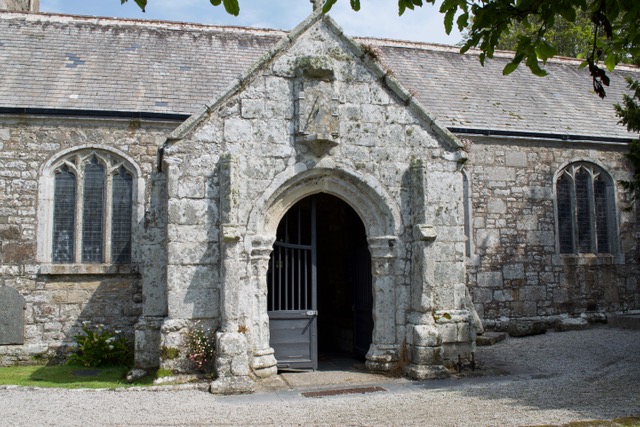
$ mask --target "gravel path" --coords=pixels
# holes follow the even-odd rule
[[[597,328],[588,331],[553,333],[532,337],[508,340],[491,347],[478,347],[477,358],[478,362],[493,368],[485,371],[488,375],[445,380],[418,382],[399,380],[378,383],[388,391],[364,394],[311,398],[301,396],[302,388],[242,396],[216,396],[196,390],[156,391],[123,391],[51,390],[19,388],[0,389],[0,425],[5,426],[54,426],[120,425],[139,426],[227,425],[364,425],[479,426],[516,426],[564,423],[581,420],[609,419],[640,414],[640,331]],[[501,369],[509,374],[497,375]]]

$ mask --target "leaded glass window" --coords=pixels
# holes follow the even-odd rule
[[[573,252],[573,212],[571,200],[571,182],[569,177],[562,175],[557,182],[557,201],[558,223],[560,253],[568,253]]]
[[[131,233],[132,229],[131,225],[132,207],[132,186],[133,178],[122,166],[118,173],[113,177],[112,218],[112,233],[111,237],[112,259],[114,263],[129,263],[131,259]]]
[[[578,252],[583,253],[591,252],[592,232],[591,228],[592,222],[591,212],[592,192],[590,187],[591,181],[588,172],[581,168],[575,175],[576,210],[578,243]]]
[[[76,179],[75,175],[70,172],[67,166],[65,166],[55,174],[54,183],[54,201],[53,224],[53,251],[52,258],[54,262],[61,263],[68,263],[73,262],[74,256],[74,235],[75,213],[75,199]]]
[[[95,150],[83,150],[65,156],[53,164],[54,173],[53,228],[51,261],[55,263],[113,263],[124,264],[131,263],[135,173],[125,162],[112,153]]]
[[[83,195],[83,212],[82,241],[83,251],[82,262],[98,263],[103,262],[102,252],[103,244],[104,198],[105,176],[104,167],[98,163],[97,159],[94,155],[91,161],[85,168]]]
[[[556,182],[556,198],[558,242],[560,253],[611,253],[612,232],[614,228],[614,218],[615,208],[612,190],[612,180],[606,172],[596,165],[586,162],[577,162],[569,165],[561,172]]]

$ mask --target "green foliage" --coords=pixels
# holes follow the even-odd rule
[[[213,373],[215,369],[215,331],[211,330],[206,330],[197,324],[187,332],[186,338],[188,350],[187,357],[195,366],[197,370],[207,373]]]
[[[575,21],[571,22],[559,15],[556,18],[554,25],[547,30],[545,37],[545,48],[538,55],[540,60],[545,60],[555,55],[559,55],[576,58],[586,58],[592,46],[593,38],[593,30],[591,22],[588,15],[585,11],[580,11],[580,13],[576,13]],[[526,22],[512,22],[507,33],[503,34],[497,45],[497,49],[506,50],[516,50],[518,44],[519,38],[523,36],[531,38],[537,37],[537,28],[540,20],[534,17]],[[600,42],[605,42],[604,37]]]
[[[635,81],[628,76],[626,80],[628,88],[632,91],[632,95],[625,94],[623,98],[623,103],[624,107],[617,105],[615,107],[617,114],[621,119],[621,123],[627,126],[627,129],[631,132],[640,132],[640,81]]]
[[[469,6],[463,6],[458,9],[473,14],[473,23],[467,28],[468,38],[461,50],[465,51],[473,47],[478,47],[486,57],[491,57],[502,39],[508,36],[517,25],[524,30],[515,47],[514,61],[508,66],[511,71],[523,61],[535,75],[544,75],[537,61],[544,61],[555,54],[553,50],[559,51],[574,47],[582,51],[593,79],[594,91],[602,97],[606,96],[604,86],[608,86],[609,80],[604,69],[597,65],[601,60],[610,71],[622,59],[630,61],[637,56],[637,49],[640,45],[640,32],[637,25],[640,18],[640,1],[617,0],[604,2],[599,0],[497,0],[488,3],[474,2]],[[563,46],[560,40],[568,40],[570,46]],[[590,38],[588,46],[581,45]],[[587,38],[586,27],[590,30]],[[561,30],[561,35],[556,34],[557,30]]]
[[[144,13],[147,4],[147,0],[134,0],[135,2],[140,8]],[[121,0],[121,4],[125,4],[128,0]]]
[[[174,375],[172,371],[167,369],[159,368],[156,372],[155,378],[160,378],[169,377]]]
[[[240,11],[239,5],[237,0],[210,0],[211,4],[215,6],[220,6],[218,5],[223,4],[224,8],[225,8],[226,12],[234,16],[238,16]]]
[[[68,363],[89,367],[110,366],[123,365],[127,366],[131,364],[132,360],[132,353],[129,342],[119,331],[111,331],[103,325],[92,326],[90,322],[83,322],[82,330],[83,334],[75,335],[74,339],[77,345],[77,349],[69,358]]]
[[[617,115],[621,118],[620,122],[625,125],[630,132],[640,132],[640,81],[635,81],[628,77],[626,80],[629,88],[632,92],[632,95],[625,94],[623,98],[623,106],[616,104],[615,107]],[[637,201],[640,193],[640,140],[633,140],[629,145],[629,151],[626,155],[632,165],[633,171],[633,176],[631,181],[619,181],[619,184],[632,195],[632,201]]]

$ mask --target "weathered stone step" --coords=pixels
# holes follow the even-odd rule
[[[481,346],[490,346],[495,344],[505,339],[507,334],[503,332],[484,332],[483,334],[476,337],[476,345]]]
[[[640,330],[640,313],[634,313],[636,314],[631,314],[613,315],[609,317],[608,322],[609,327],[627,329]]]

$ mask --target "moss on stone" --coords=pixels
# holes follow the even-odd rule
[[[164,360],[172,360],[177,359],[180,355],[180,350],[176,348],[163,346],[161,350],[161,358]]]

